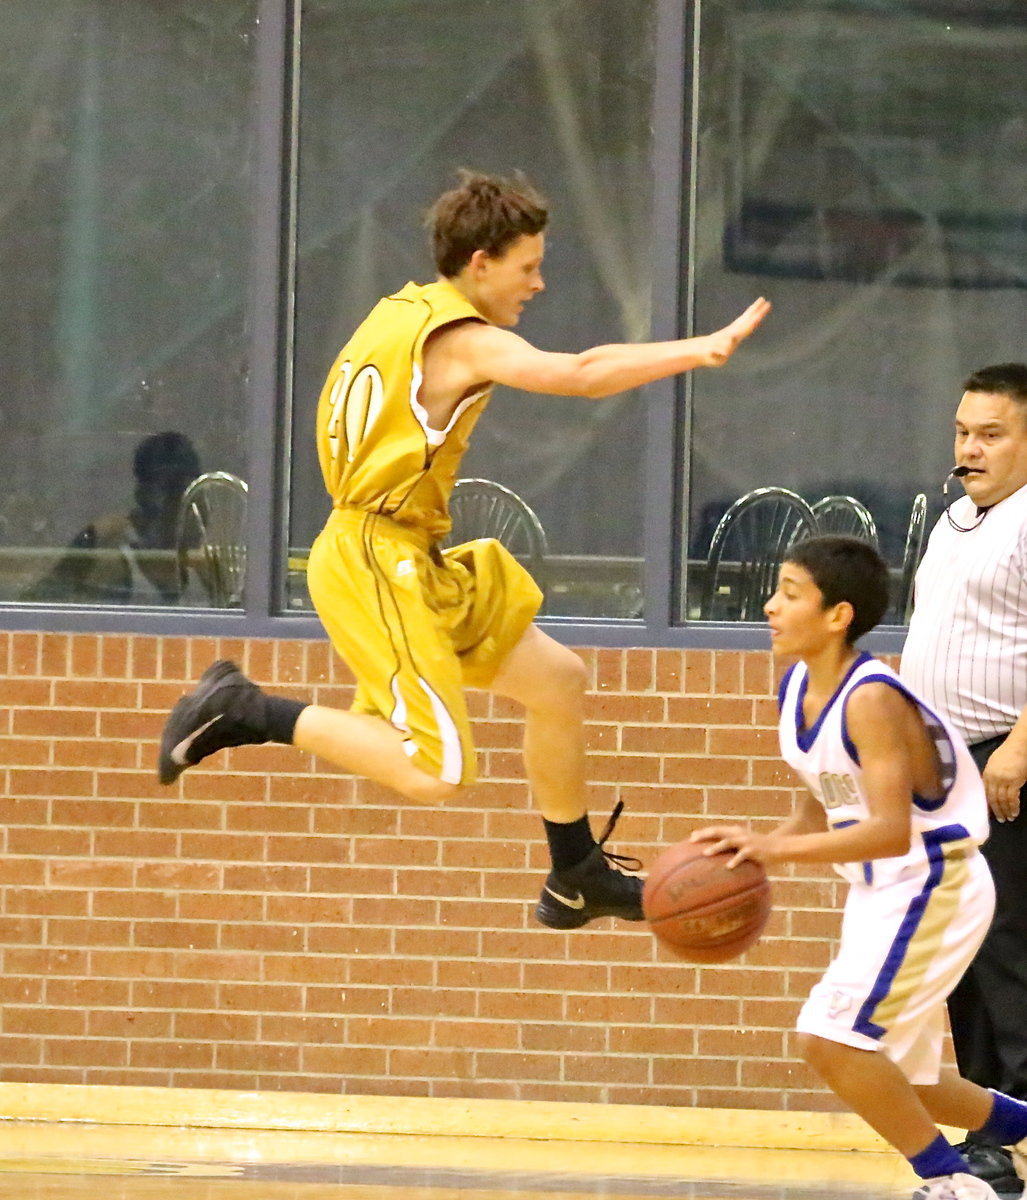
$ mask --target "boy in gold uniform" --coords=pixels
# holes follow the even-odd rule
[[[613,825],[595,842],[586,811],[583,662],[532,623],[542,596],[526,571],[493,539],[440,550],[437,542],[449,531],[448,499],[471,432],[495,383],[533,392],[600,398],[700,366],[721,366],[770,310],[762,298],[716,334],[668,342],[600,346],[579,354],[544,353],[510,331],[525,304],[544,288],[541,269],[548,212],[543,198],[526,182],[463,172],[459,186],[438,199],[429,217],[438,280],[425,286],[410,284],[377,304],[337,357],[322,391],[317,416],[317,451],[334,510],[310,552],[309,592],[334,646],[358,678],[357,697],[349,713],[265,694],[228,662],[215,663],[170,714],[161,742],[159,777],[165,784],[209,754],[228,746],[273,741],[292,744],[423,803],[443,803],[475,780],[474,750],[463,689],[478,686],[519,702],[525,709],[524,757],[529,784],[543,820],[554,865],[535,911],[550,928],[573,929],[603,915],[641,921],[641,879],[621,871],[603,845]]]

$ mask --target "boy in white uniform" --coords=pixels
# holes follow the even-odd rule
[[[793,815],[775,830],[763,834],[738,826],[710,826],[691,835],[709,843],[708,854],[733,849],[732,865],[747,858],[766,864],[828,862],[850,883],[837,955],[803,1006],[797,1023],[802,1056],[832,1090],[904,1156],[923,1182],[916,1200],[990,1200],[995,1194],[939,1131],[939,1124],[980,1131],[1011,1147],[1022,1179],[1027,1165],[1027,1104],[976,1085],[941,1067],[945,1001],[975,953],[991,921],[995,890],[979,846],[987,834],[987,808],[981,779],[959,735],[915,696],[889,667],[855,648],[854,642],[881,620],[888,603],[888,569],[870,544],[851,537],[818,537],[795,545],[781,569],[777,589],[766,605],[774,656],[799,658],[783,678],[780,691],[782,755],[810,788]]]

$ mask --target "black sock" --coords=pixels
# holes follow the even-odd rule
[[[587,814],[578,819],[569,823],[553,822],[543,818],[543,822],[549,846],[553,867],[557,872],[575,866],[586,858],[595,845]]]
[[[295,726],[300,714],[308,705],[304,702],[296,701],[288,698],[270,695],[265,695],[264,731],[268,740],[279,743],[292,744]]]

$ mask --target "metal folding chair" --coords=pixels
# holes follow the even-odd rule
[[[454,545],[480,538],[495,538],[525,566],[544,593],[546,589],[545,575],[548,546],[545,531],[533,509],[515,492],[493,481],[478,478],[458,479],[450,496],[449,511],[453,524],[444,545]]]
[[[922,553],[926,521],[927,497],[925,493],[918,493],[915,497],[911,508],[902,563],[900,590],[897,607],[897,616],[899,623],[908,624],[913,606],[915,574]]]
[[[708,553],[700,607],[700,620],[760,621],[763,616],[763,605],[775,589],[778,570],[792,544],[803,537],[814,536],[818,531],[817,519],[810,505],[797,493],[781,487],[763,487],[745,494],[732,504],[715,528]]]
[[[832,494],[824,497],[813,504],[812,509],[816,517],[819,532],[825,534],[843,534],[861,538],[877,548],[879,541],[876,523],[869,509],[859,500],[853,496],[842,494]]]
[[[176,532],[176,549],[181,591],[186,594],[191,569],[195,571],[213,608],[241,607],[246,573],[246,515],[248,488],[243,480],[229,472],[215,471],[202,474],[190,483],[180,502]]]

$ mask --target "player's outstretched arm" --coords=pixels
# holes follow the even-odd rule
[[[738,346],[756,330],[770,310],[770,302],[760,297],[728,325],[712,334],[673,341],[600,345],[577,354],[543,352],[509,330],[478,323],[466,323],[440,337],[438,347],[449,359],[457,358],[473,380],[494,382],[532,392],[602,398],[700,367],[723,367]]]

